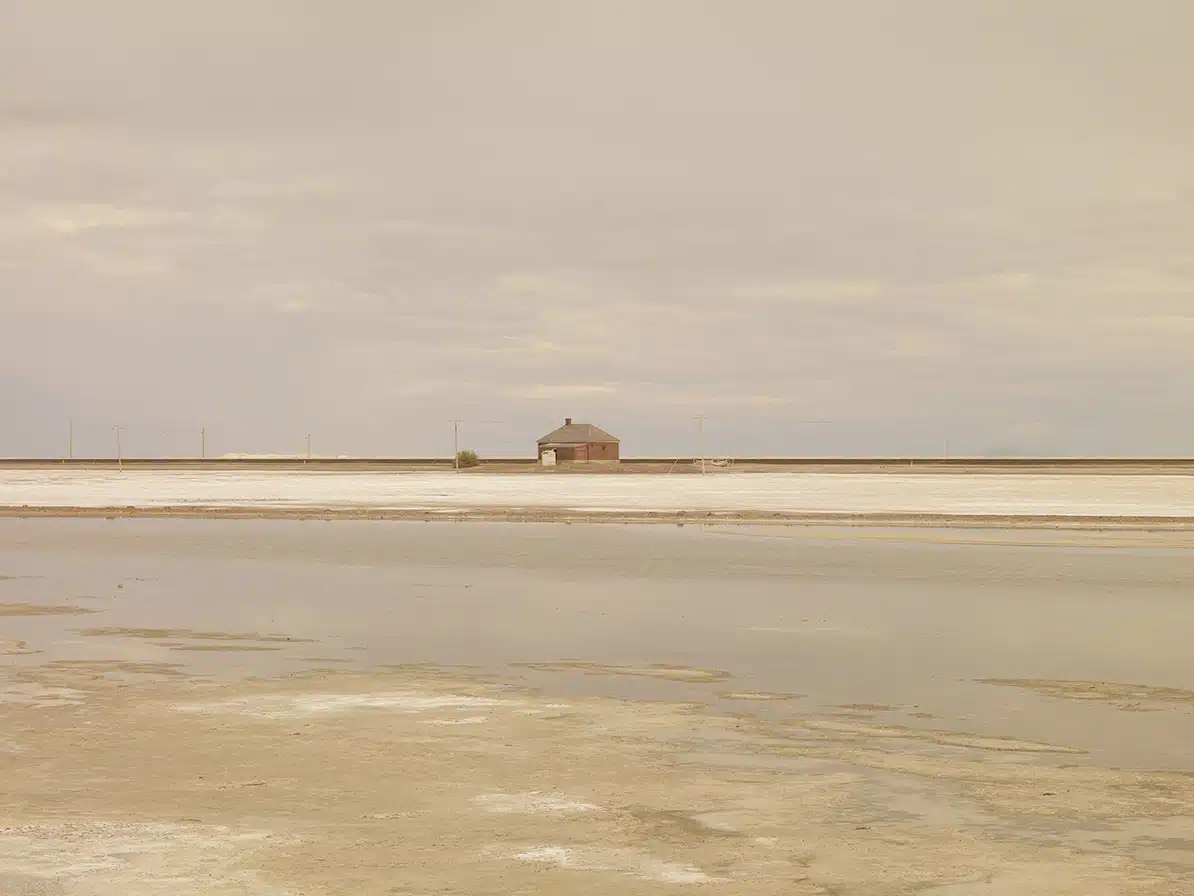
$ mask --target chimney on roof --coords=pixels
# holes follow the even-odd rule
[[[570,417],[566,417],[565,420],[565,425],[568,426],[572,425],[572,418]]]

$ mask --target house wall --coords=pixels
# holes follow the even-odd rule
[[[589,443],[576,445],[560,446],[555,448],[557,462],[562,463],[574,462],[578,463],[591,462],[610,462],[619,460],[619,443]]]
[[[572,462],[576,460],[576,450],[575,446],[562,446],[555,449],[558,462]]]
[[[619,459],[619,451],[620,445],[617,443],[591,443],[587,446],[587,459],[591,461],[615,461]]]

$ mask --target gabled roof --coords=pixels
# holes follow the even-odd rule
[[[618,439],[605,431],[591,424],[578,424],[572,423],[561,427],[549,433],[538,440],[538,444],[577,444],[600,443],[619,443]]]

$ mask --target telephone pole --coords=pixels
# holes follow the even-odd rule
[[[68,422],[68,459],[73,459],[73,418],[70,418]]]
[[[454,432],[453,459],[454,467],[455,472],[459,472],[459,425],[462,421],[458,419],[453,419],[452,421]]]
[[[311,459],[311,435],[309,432],[306,436],[306,460],[308,463]]]
[[[201,427],[201,453],[200,458],[205,460],[206,456],[206,429]]]
[[[699,445],[701,473],[706,474],[704,439],[704,422],[707,416],[705,413],[694,415],[698,425],[698,441]]]
[[[122,471],[123,467],[122,458],[121,435],[121,426],[115,426],[116,450],[118,465],[118,470]]]

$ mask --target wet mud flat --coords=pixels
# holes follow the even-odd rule
[[[1188,751],[1194,692],[1183,636],[1192,546],[1177,533],[1131,533],[767,532],[592,527],[125,520],[0,522],[0,644],[21,645],[0,653],[0,894],[44,894],[637,893],[818,894],[1187,894],[1194,883],[1194,760]]]

